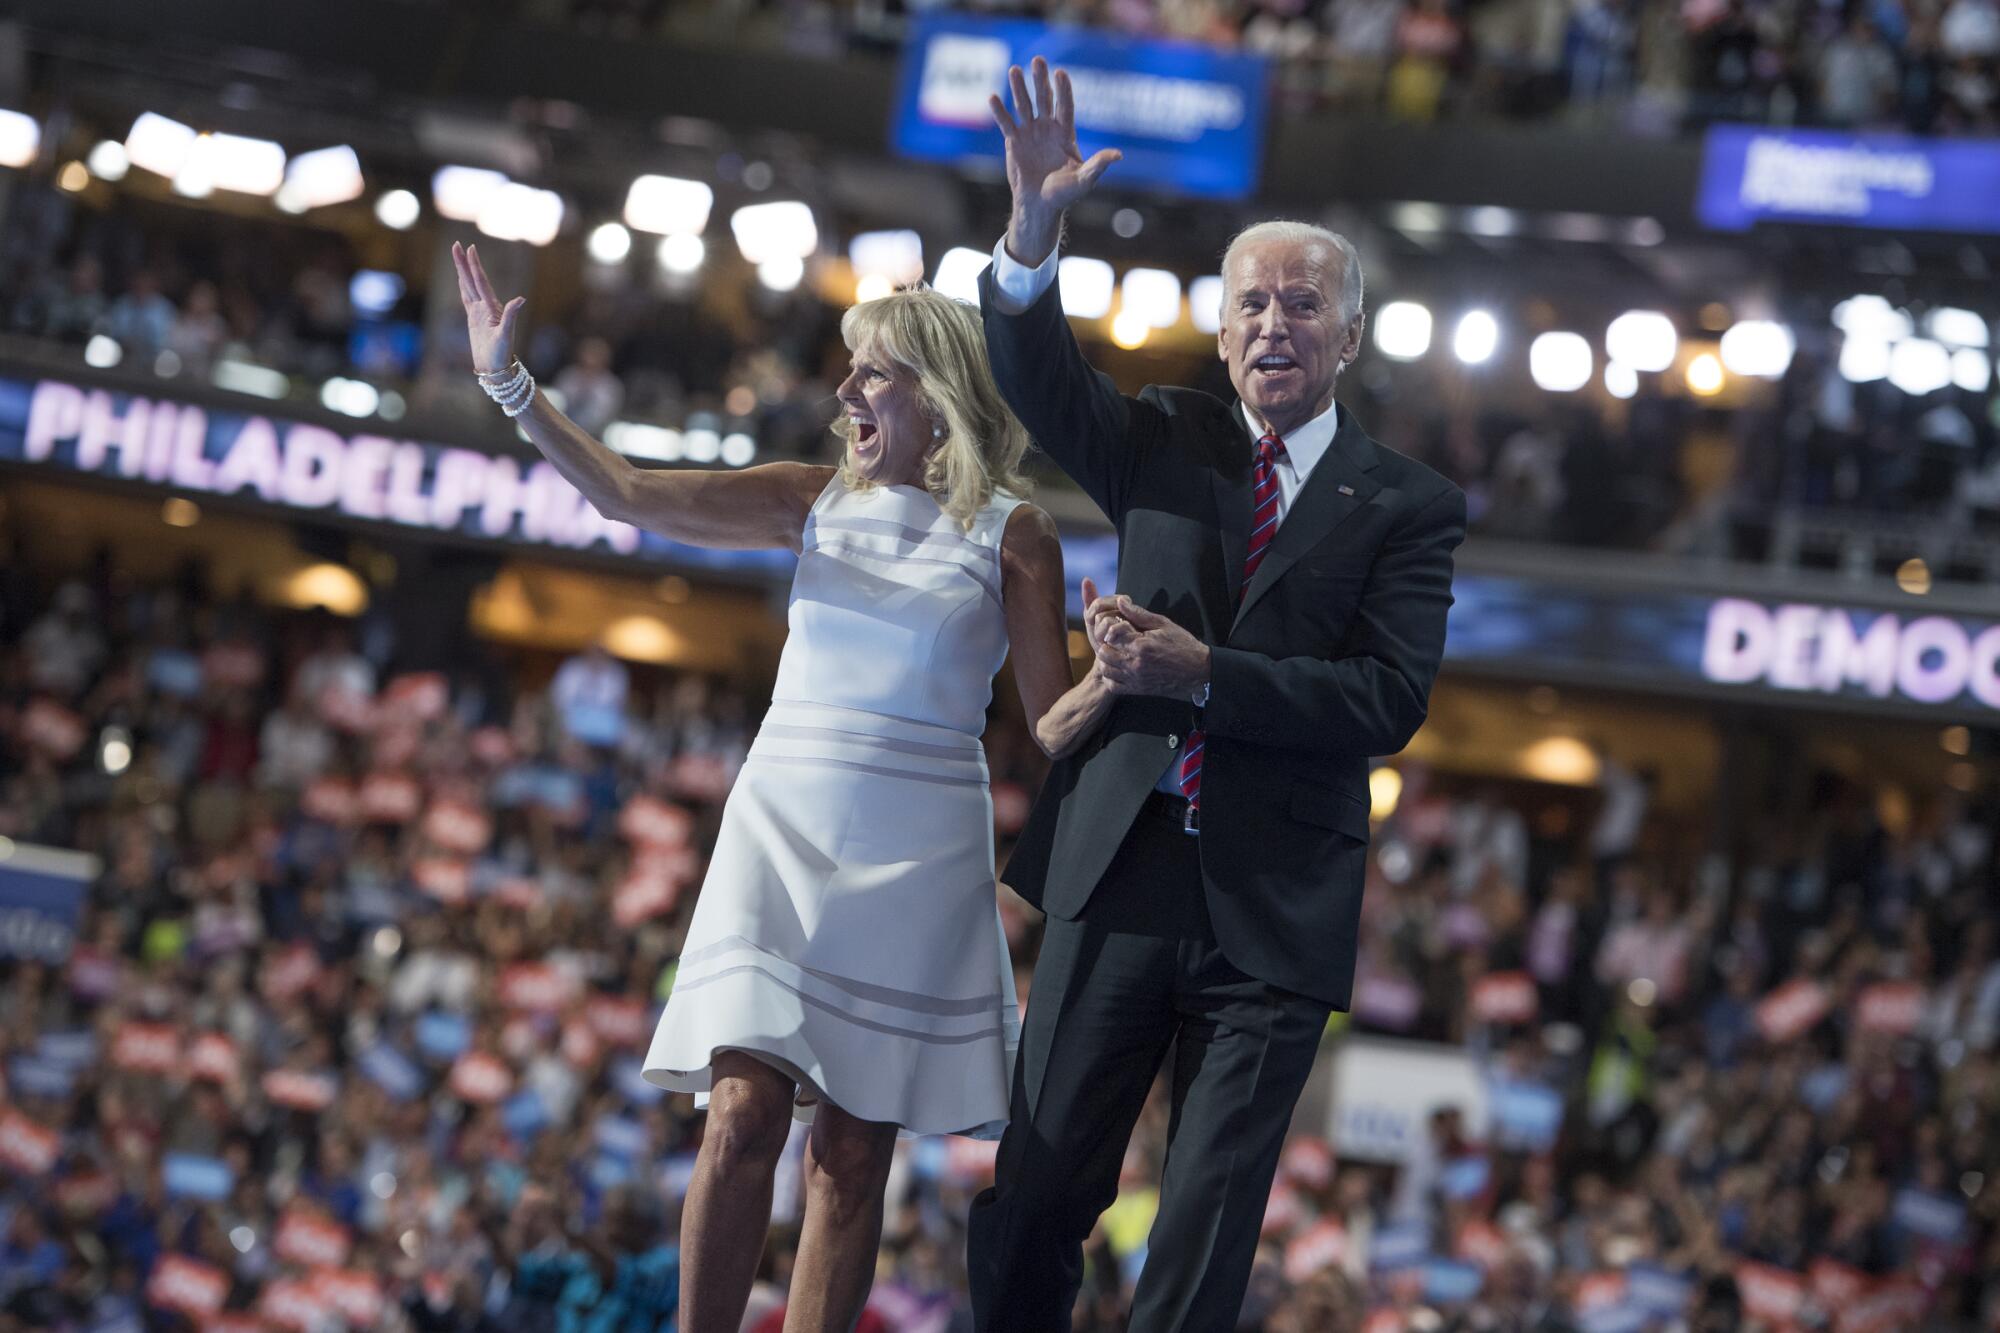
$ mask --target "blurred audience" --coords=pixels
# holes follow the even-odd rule
[[[0,1328],[227,1327],[446,1329],[671,1329],[678,1282],[674,1218],[702,1132],[699,1114],[636,1077],[727,789],[754,719],[753,687],[622,665],[595,648],[563,664],[548,689],[524,659],[511,697],[466,677],[408,672],[345,622],[213,596],[193,574],[156,587],[104,572],[61,580],[17,563],[0,604],[0,838],[85,849],[102,860],[66,961],[0,961],[9,1019],[0,1041]],[[1399,1160],[1341,1151],[1325,1101],[1299,1123],[1273,1195],[1243,1330],[1380,1333],[1393,1329],[1986,1329],[2000,1305],[2000,957],[1993,914],[1995,806],[1952,791],[1897,796],[1806,766],[1745,845],[1704,853],[1653,794],[1655,776],[1601,739],[1602,791],[1458,783],[1406,761],[1401,801],[1377,830],[1354,1012],[1334,1028],[1436,1044],[1483,1071],[1485,1097],[1431,1105],[1425,1135]],[[920,1139],[900,1145],[869,1328],[936,1333],[964,1329],[963,1216],[992,1169],[992,1144]],[[1156,1199],[1168,1120],[1164,1085],[1140,1120],[1118,1200],[1093,1239],[1077,1330],[1120,1330]],[[1039,769],[1003,718],[989,738],[1003,858]],[[783,1190],[751,1328],[781,1323],[798,1202]],[[1003,891],[1001,909],[1025,993],[1039,932],[1032,913]]]

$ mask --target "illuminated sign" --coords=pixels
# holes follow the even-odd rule
[[[1446,646],[1447,662],[1646,688],[1739,689],[1844,703],[1927,707],[1973,715],[2000,709],[2000,621],[1935,613],[1909,614],[1824,603],[1574,587],[1515,576],[1463,573],[1456,578]]]
[[[1738,599],[1720,599],[1709,607],[1700,668],[1705,679],[1726,684],[1762,683],[1779,689],[1839,695],[1858,690],[1876,699],[1899,698],[1923,704],[1962,703],[2000,709],[2000,624],[1976,624],[1936,615],[1905,619],[1891,613],[1871,613],[1811,604],[1786,604],[1773,607]]]
[[[718,552],[677,543],[599,514],[550,464],[362,432],[347,434],[321,425],[269,415],[214,411],[191,403],[49,380],[0,379],[0,459],[219,496],[243,496],[302,511],[318,511],[444,533],[712,567],[789,572],[794,558],[784,550]]]
[[[2000,232],[2000,141],[1971,139],[1937,140],[1898,135],[1733,126],[1714,127],[1707,133],[1696,212],[1705,226],[1738,232],[1764,220],[1885,228],[1937,230],[1980,234]]]
[[[1112,174],[1116,183],[1205,196],[1241,198],[1255,190],[1261,155],[1269,66],[1264,58],[1194,44],[1123,37],[1076,27],[938,13],[920,18],[906,42],[893,133],[895,147],[907,156],[946,161],[1001,158],[1005,147],[987,105],[989,95],[1007,96],[1007,69],[1040,54],[1069,73],[1073,82],[1079,144],[1086,157],[1103,148],[1118,148],[1125,155]]]

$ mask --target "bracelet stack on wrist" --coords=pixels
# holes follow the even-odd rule
[[[536,393],[536,382],[518,358],[498,372],[476,372],[476,377],[483,390],[500,406],[507,417],[514,418],[526,411]]]

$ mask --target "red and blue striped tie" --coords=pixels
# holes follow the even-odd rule
[[[1286,456],[1283,442],[1272,433],[1259,438],[1257,455],[1253,469],[1253,516],[1237,603],[1241,601],[1260,565],[1279,521],[1280,488],[1277,475],[1277,463]],[[1205,732],[1198,727],[1189,736],[1179,775],[1179,785],[1192,810],[1199,810]]]

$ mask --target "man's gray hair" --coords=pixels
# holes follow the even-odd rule
[[[1341,277],[1339,312],[1343,328],[1352,324],[1363,312],[1364,280],[1358,251],[1346,238],[1322,226],[1298,221],[1278,219],[1256,223],[1237,233],[1229,242],[1222,260],[1223,293],[1222,300],[1225,323],[1231,294],[1229,283],[1232,263],[1239,248],[1246,244],[1272,240],[1324,244],[1341,258]]]

